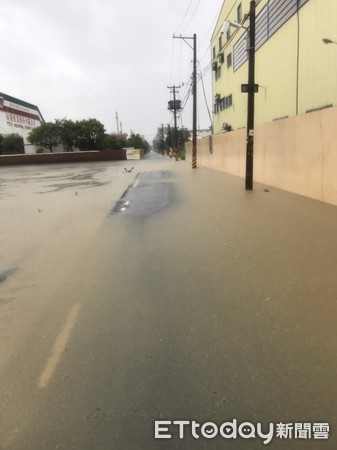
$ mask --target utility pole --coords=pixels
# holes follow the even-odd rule
[[[168,136],[168,145],[170,149],[172,147],[172,143],[171,130],[170,124],[167,124]]]
[[[172,111],[173,111],[174,119],[174,144],[176,151],[178,148],[177,129],[177,110],[180,109],[180,103],[179,101],[179,106],[176,99],[176,95],[177,91],[180,87],[181,86],[177,86],[173,85],[174,86],[168,86],[169,89],[171,89],[171,93],[173,93],[173,102],[169,100],[169,104],[168,109]]]
[[[249,27],[249,43],[248,80],[248,100],[247,123],[247,133],[246,156],[246,167],[245,190],[253,190],[253,164],[254,142],[254,117],[255,95],[255,25],[256,7],[255,0],[250,0],[250,11],[249,16],[250,20]]]
[[[193,51],[193,83],[192,87],[193,99],[193,115],[192,124],[193,128],[192,135],[192,168],[197,168],[197,38],[196,34],[193,34],[193,37],[175,36],[174,34],[173,38],[183,39],[187,44]],[[188,40],[193,40],[193,47],[186,41]]]
[[[177,90],[181,87],[179,86],[168,86],[169,89],[172,89],[170,93],[173,93],[173,101],[169,101],[168,105],[169,103],[168,109],[172,111],[173,111],[174,117],[174,139],[175,149],[177,152],[178,148],[178,142],[177,121],[177,111],[182,109],[181,108],[181,102],[180,100],[176,100],[176,96]]]
[[[195,33],[193,36],[193,124],[192,147],[192,168],[197,168],[197,135],[196,137],[197,129],[197,55],[196,40],[197,38]]]
[[[164,127],[163,123],[161,127],[162,139],[162,153],[164,156]]]
[[[117,134],[119,134],[119,123],[118,112],[116,112],[116,116],[117,130]]]

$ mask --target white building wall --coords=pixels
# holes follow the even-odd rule
[[[0,134],[4,135],[13,134],[19,134],[24,139],[25,153],[29,154],[36,153],[36,146],[30,145],[27,140],[28,135],[32,129],[40,125],[44,122],[38,108],[20,100],[0,93]]]

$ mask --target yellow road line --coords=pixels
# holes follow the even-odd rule
[[[49,383],[54,373],[57,366],[60,361],[70,336],[72,330],[78,317],[80,309],[80,304],[76,303],[72,308],[66,319],[65,323],[56,340],[52,349],[51,355],[47,361],[44,369],[38,380],[38,386],[41,388],[45,388]]]

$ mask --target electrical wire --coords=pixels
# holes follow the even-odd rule
[[[198,9],[201,2],[201,0],[199,0],[195,9],[194,10],[190,19],[186,26],[184,27],[183,31],[187,30],[186,29],[190,24],[196,13],[196,12]]]
[[[206,106],[210,121],[211,127],[212,125],[212,119],[209,108],[207,101],[207,97],[206,95],[204,83],[202,74],[201,73],[199,79],[201,80],[202,84],[203,91],[204,97],[205,102]],[[198,61],[199,62],[199,66],[200,66],[200,62]],[[200,69],[201,71],[201,66]]]
[[[202,83],[203,93],[207,109],[211,124],[212,126],[212,120],[209,108],[207,102],[207,98],[204,85],[203,78],[211,69],[212,65],[212,61],[210,61],[202,70],[200,62],[206,55],[211,48],[211,44],[209,44],[207,48],[204,52],[199,62],[200,72],[197,76],[197,84],[200,80]],[[181,114],[185,108],[190,96],[192,92],[192,87],[191,76],[189,81],[187,84],[187,89],[184,94],[183,99],[181,102],[182,104]],[[195,15],[200,5],[201,0],[199,0],[194,10],[190,19],[184,28],[183,32],[191,22]],[[240,30],[237,28],[223,47],[225,50],[235,36]],[[237,4],[239,0],[235,0],[231,8],[227,14],[224,20],[228,20],[228,18]],[[186,18],[192,4],[193,0],[191,0],[186,11],[183,19],[180,26],[182,25]],[[213,42],[221,32],[221,27],[215,35],[213,31],[212,38]],[[218,21],[223,5],[222,5],[219,12],[215,18],[215,21]],[[260,4],[262,0],[256,0],[256,7]],[[244,24],[248,18],[248,16],[246,16],[241,24]],[[208,29],[207,34],[208,34],[213,25]]]
[[[171,83],[173,72],[173,63],[174,47],[174,39],[172,39],[172,43],[171,56],[170,69],[170,73],[169,77],[168,84],[172,84]]]
[[[201,48],[207,37],[209,39],[208,37],[211,30],[214,30],[216,24],[220,14],[222,7],[221,5],[220,9],[221,10],[217,12],[212,21],[210,26],[205,34],[205,38],[202,40],[200,44]],[[203,60],[203,59],[209,50],[212,44],[208,43],[203,55],[200,59],[200,61]]]
[[[190,0],[188,7],[182,20],[178,28],[179,31],[180,27],[182,27],[183,23],[184,23],[185,19],[186,18],[190,8],[192,4],[193,0]]]

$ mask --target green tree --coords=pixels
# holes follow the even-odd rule
[[[42,124],[38,127],[32,129],[27,139],[31,144],[35,145],[40,146],[47,149],[52,153],[54,147],[61,143],[61,131],[59,123],[46,122]]]
[[[179,129],[178,130],[178,147],[182,149],[184,146],[185,142],[186,142],[191,139],[191,134],[189,130],[185,128],[181,128]]]
[[[165,149],[167,151],[170,146],[171,148],[171,145],[167,143],[167,137],[165,140],[165,134],[164,136],[164,140],[163,137],[162,128],[161,127],[157,129],[157,134],[154,139],[153,142],[153,146],[155,150],[156,151],[160,153],[164,153]]]
[[[23,138],[17,134],[11,134],[4,136],[0,136],[0,154],[24,154],[24,145]]]
[[[140,149],[143,149],[146,153],[149,149],[149,143],[145,140],[138,134],[131,133],[131,135],[127,142],[128,146]]]
[[[102,149],[103,147],[105,132],[104,125],[95,119],[86,119],[75,123],[78,128],[78,135],[76,140],[75,145],[82,150],[87,150]]]
[[[191,138],[191,134],[189,130],[183,127],[184,128],[178,128],[177,131],[177,139],[178,149],[181,150],[184,148],[184,144]],[[172,147],[176,146],[175,145],[175,133],[174,128],[171,128],[171,130],[170,135],[167,135],[165,141],[165,148]]]
[[[61,143],[63,143],[67,151],[73,151],[78,139],[80,133],[80,129],[79,122],[75,122],[71,120],[65,118],[63,119],[59,119],[54,122],[59,126]]]
[[[127,146],[127,141],[125,136],[124,135],[110,134],[106,134],[104,137],[103,144],[103,148],[106,149],[120,149]]]

